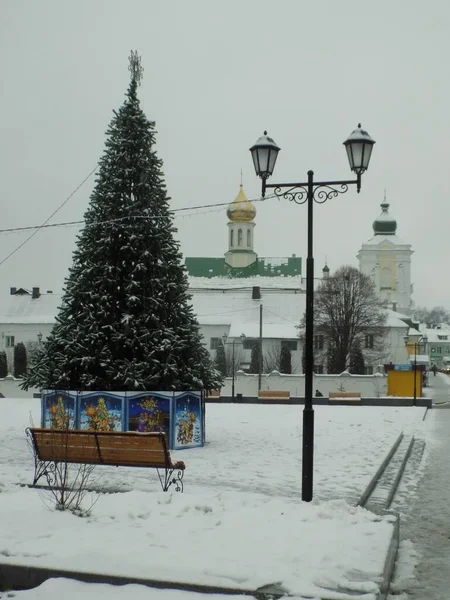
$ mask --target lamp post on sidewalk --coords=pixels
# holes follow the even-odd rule
[[[414,349],[414,356],[413,371],[414,375],[413,388],[413,405],[416,406],[417,398],[417,359],[418,351],[420,354],[420,345],[423,341],[425,348],[428,341],[426,334],[419,337],[419,339],[413,341]],[[408,347],[410,344],[410,336],[404,336],[405,345]]]
[[[307,182],[267,184],[267,179],[272,175],[280,148],[265,132],[250,149],[256,173],[262,180],[262,197],[265,197],[266,189],[272,188],[276,197],[302,204],[307,203],[308,210],[307,219],[307,251],[305,341],[305,404],[303,414],[302,487],[302,500],[310,502],[313,497],[313,461],[314,439],[313,382],[313,330],[314,308],[314,269],[313,246],[313,206],[315,202],[320,204],[347,191],[349,185],[356,185],[358,194],[361,186],[361,176],[368,169],[373,146],[375,142],[366,131],[362,130],[360,124],[344,142],[349,160],[350,168],[356,175],[356,180],[326,181],[314,181],[314,171],[307,171]]]
[[[222,341],[224,348],[227,344],[232,346],[232,402],[236,401],[235,400],[235,343],[243,344],[246,336],[242,333],[240,337],[240,342],[236,342],[233,338],[232,342],[227,342],[228,336],[225,332],[222,337]]]

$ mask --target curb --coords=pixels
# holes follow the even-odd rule
[[[286,591],[278,584],[270,584],[254,590],[242,589],[200,584],[169,581],[94,573],[32,566],[0,563],[0,591],[32,589],[37,587],[50,578],[63,578],[75,580],[87,583],[100,583],[121,586],[133,584],[159,589],[170,589],[207,594],[236,595],[247,596],[262,600],[276,599],[286,595]]]
[[[401,479],[403,475],[413,447],[415,442],[414,434],[411,439],[406,452],[392,486],[389,493],[388,497],[386,501],[386,509],[388,510],[391,505],[400,483]]]
[[[396,521],[394,525],[394,529],[385,561],[383,573],[383,579],[380,586],[380,590],[377,596],[377,600],[386,600],[389,591],[390,585],[394,570],[399,546],[400,534],[400,515],[395,512]]]
[[[403,431],[397,439],[368,485],[355,506],[364,506],[375,487],[379,479],[385,470],[393,456],[403,438]]]

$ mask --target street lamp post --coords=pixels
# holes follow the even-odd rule
[[[416,406],[417,400],[417,360],[418,348],[420,350],[420,343],[423,342],[425,346],[428,340],[427,336],[425,335],[420,337],[417,341],[414,341],[414,355],[413,372],[414,376],[413,387],[413,405]],[[409,336],[405,336],[404,340],[407,347],[409,343]]]
[[[256,173],[262,180],[262,197],[265,197],[266,189],[272,188],[276,197],[283,198],[298,204],[307,204],[308,209],[307,220],[306,306],[305,329],[305,404],[303,414],[302,485],[302,500],[309,502],[313,499],[314,423],[313,396],[313,330],[314,308],[314,269],[313,246],[313,202],[322,203],[347,191],[349,185],[356,185],[359,194],[361,183],[361,175],[367,170],[370,160],[372,149],[375,142],[359,124],[357,129],[344,141],[351,169],[356,175],[356,180],[331,181],[314,181],[314,173],[311,169],[307,174],[307,182],[267,184],[267,179],[272,175],[280,148],[265,132],[250,149]]]
[[[228,345],[232,345],[232,402],[236,401],[235,400],[235,344],[236,342],[234,338],[231,342],[227,342],[228,335],[225,332],[222,337],[222,342],[224,346]],[[243,344],[246,336],[242,333],[240,337],[240,344]]]

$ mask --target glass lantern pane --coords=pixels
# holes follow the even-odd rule
[[[278,151],[272,148],[270,152],[269,157],[268,171],[271,176],[273,173],[278,153]]]
[[[252,150],[252,153],[251,151],[254,166],[256,175],[259,176],[260,172],[258,160],[258,153],[256,150]]]
[[[356,173],[361,172],[361,168],[363,167],[362,161],[363,157],[363,153],[364,143],[362,142],[351,142],[353,161],[353,169]]]
[[[373,144],[364,143],[364,147],[363,162],[362,166],[364,170],[367,170],[368,168],[369,163],[373,146]]]
[[[258,173],[260,176],[267,173],[269,168],[269,158],[270,152],[269,148],[265,147],[260,147],[257,149],[259,165],[260,172]]]
[[[347,144],[346,147],[347,154],[349,162],[350,168],[353,172],[354,166],[354,164],[352,150],[352,146],[351,144]]]

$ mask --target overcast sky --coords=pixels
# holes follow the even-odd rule
[[[356,256],[362,243],[370,238],[386,187],[390,211],[398,220],[398,235],[413,247],[413,278],[416,304],[450,306],[450,271],[448,257],[450,214],[450,81],[450,4],[448,0],[368,1],[357,0],[228,0],[224,2],[209,0],[0,0],[0,133],[1,228],[42,224],[92,170],[104,150],[105,132],[114,110],[121,106],[129,80],[128,57],[131,48],[140,52],[145,75],[139,92],[143,111],[157,124],[158,144],[173,208],[232,201],[238,193],[241,169],[248,199],[260,197],[260,183],[253,170],[249,148],[266,128],[281,148],[273,181],[304,181],[309,168],[321,179],[352,179],[342,142],[360,121],[377,143],[359,196],[355,189],[314,209],[316,274],[321,270],[326,256],[332,270],[346,263],[357,264]],[[79,227],[42,230],[0,267],[2,295],[15,286],[60,290],[69,268]],[[276,200],[257,203],[255,250],[262,256],[306,256],[306,207]],[[222,256],[228,247],[225,208],[175,220],[184,256]],[[92,176],[50,222],[82,220],[95,181]],[[0,235],[0,261],[25,240],[29,233]]]

